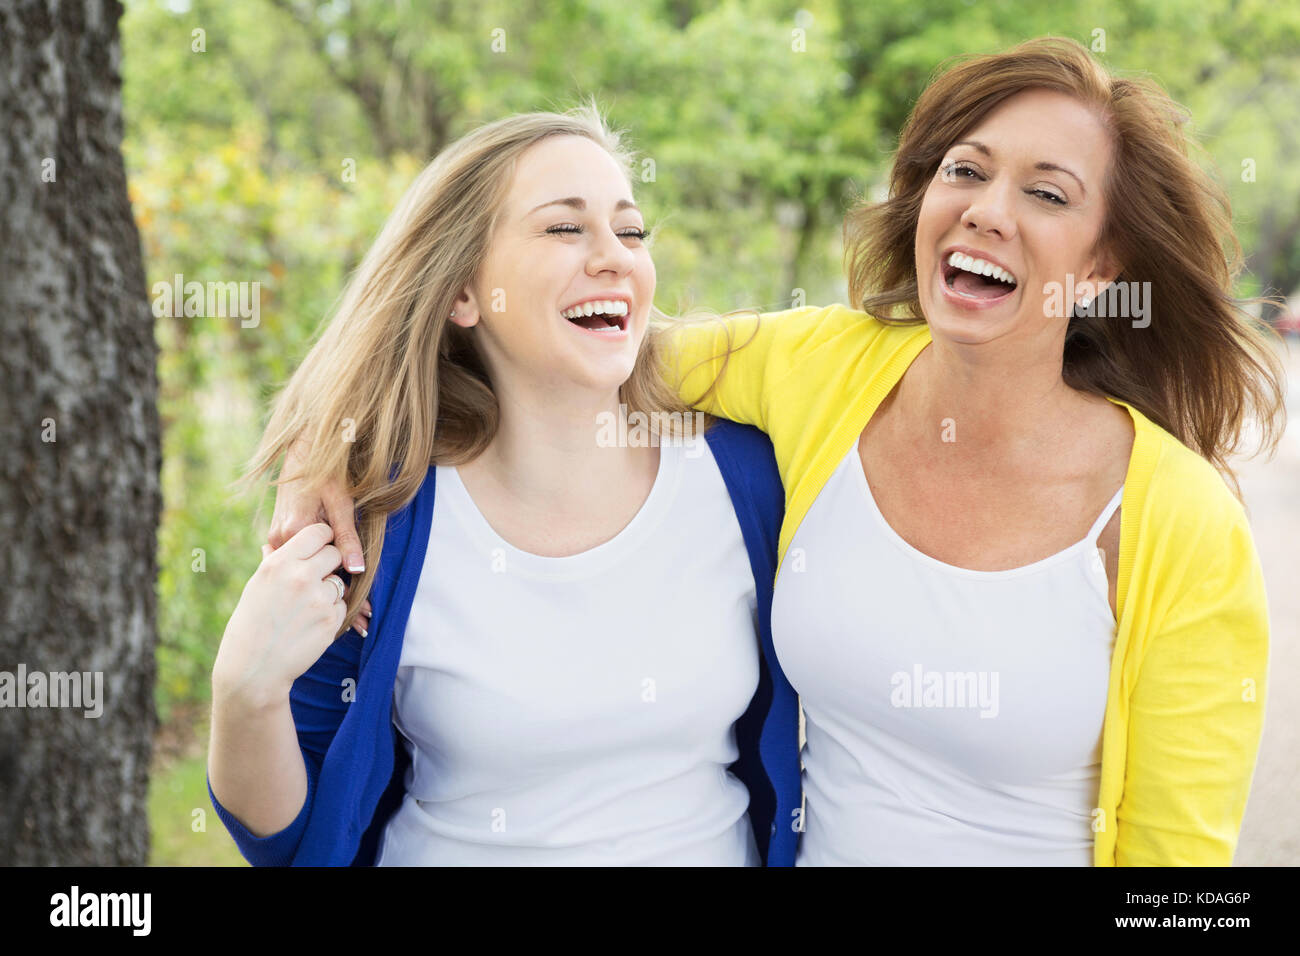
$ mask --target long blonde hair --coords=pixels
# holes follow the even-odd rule
[[[1105,185],[1107,214],[1097,246],[1109,248],[1122,266],[1116,281],[1150,282],[1150,326],[1142,329],[1089,314],[1073,316],[1066,331],[1063,376],[1071,387],[1124,400],[1214,464],[1240,497],[1227,457],[1239,448],[1252,412],[1260,426],[1260,449],[1273,449],[1285,428],[1285,370],[1267,341],[1277,334],[1260,326],[1233,297],[1233,284],[1244,265],[1225,192],[1188,156],[1187,112],[1151,80],[1114,77],[1074,39],[1046,37],[1027,41],[998,54],[965,56],[936,76],[919,97],[902,132],[892,166],[889,197],[884,202],[860,204],[846,214],[843,235],[851,304],[888,324],[912,324],[925,321],[918,298],[914,243],[924,194],[944,153],[1001,102],[1025,89],[1047,89],[1067,93],[1096,111],[1112,140],[1114,158]]]
[[[312,494],[334,480],[355,500],[366,571],[354,576],[344,619],[348,623],[369,593],[382,549],[387,517],[413,499],[432,464],[456,465],[474,459],[489,445],[497,430],[500,411],[489,377],[472,341],[473,331],[448,320],[461,290],[472,283],[486,257],[520,154],[541,140],[558,135],[584,136],[606,149],[629,177],[634,161],[619,132],[609,128],[593,102],[562,113],[538,112],[514,115],[480,127],[450,145],[421,172],[403,196],[346,287],[337,310],[275,401],[261,441],[238,484],[248,485],[265,475],[294,442],[304,441],[311,446],[300,472],[272,480],[273,485],[301,479],[303,493]],[[661,339],[670,322],[652,306],[650,325],[629,378],[618,390],[630,413],[678,412],[667,419],[669,427],[689,413],[662,376]]]

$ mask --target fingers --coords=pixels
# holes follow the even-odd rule
[[[307,525],[281,546],[283,551],[290,559],[303,560],[311,558],[323,549],[333,539],[333,531],[329,525],[322,522]],[[339,565],[337,559],[333,565],[324,569],[320,577]]]
[[[310,577],[322,579],[339,568],[342,559],[341,554],[337,547],[332,544],[326,544],[315,553],[304,559],[304,572]],[[340,581],[344,580],[340,576]]]
[[[341,559],[340,551],[326,540],[333,534],[327,524],[318,523],[309,526],[279,549],[273,551],[268,544],[261,544],[263,559],[262,572],[275,575],[279,587],[312,595],[312,600],[326,605],[343,604],[350,586],[337,573]],[[338,620],[342,622],[344,614],[340,606]]]
[[[360,613],[354,618],[351,626],[355,631],[363,637],[368,636],[370,621],[370,615]]]
[[[331,604],[344,602],[344,593],[345,589],[342,579],[331,573],[326,575],[322,578],[322,582],[328,587],[328,598]]]
[[[324,508],[319,506],[319,502],[312,502],[317,506],[315,511],[309,512],[295,499],[287,499],[282,511],[280,509],[280,499],[277,497],[277,510],[268,533],[268,542],[274,550],[282,546],[303,529],[314,523],[325,521]]]
[[[370,614],[372,614],[372,610],[370,610],[370,601],[368,597],[366,601],[361,601],[361,606],[356,608],[356,617],[352,619],[351,628],[365,638],[370,629]],[[356,584],[356,579],[354,578],[351,584],[347,585],[348,594],[351,594],[352,588],[352,584]]]
[[[268,533],[268,542],[273,549],[278,549],[305,527],[324,518],[320,498],[315,495],[308,496],[301,491],[302,485],[298,471],[310,451],[310,442],[301,437],[292,443],[287,451],[280,475],[287,481],[277,487],[272,523]]]
[[[355,511],[353,499],[345,494],[327,489],[323,496],[326,518],[335,532],[334,542],[343,554],[343,566],[351,573],[359,573],[365,570],[363,551],[355,525]]]

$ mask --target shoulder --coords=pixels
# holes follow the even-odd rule
[[[709,416],[702,436],[716,456],[719,451],[731,455],[755,459],[760,463],[774,455],[770,438],[761,430],[756,427],[735,422],[724,418]]]
[[[807,306],[780,311],[764,312],[748,309],[678,321],[666,326],[666,331],[671,337],[686,339],[726,336],[732,348],[743,348],[760,339],[772,350],[796,353],[815,349],[829,342],[846,340],[868,344],[881,337],[905,338],[916,333],[919,324],[890,325],[865,312],[836,304],[828,306]]]
[[[757,319],[771,326],[778,341],[792,349],[814,349],[832,342],[850,342],[864,346],[873,344],[879,340],[894,340],[915,334],[920,324],[896,325],[884,323],[871,314],[839,304],[821,307],[810,306],[777,312],[763,313]]]
[[[737,480],[744,481],[761,480],[765,483],[773,478],[779,481],[773,444],[768,435],[759,428],[725,419],[710,416],[703,437],[719,468],[725,477],[734,472]]]
[[[1193,525],[1199,528],[1222,530],[1246,522],[1245,509],[1228,484],[1226,479],[1211,462],[1185,445],[1171,433],[1148,420],[1140,427],[1146,434],[1137,436],[1135,441],[1145,440],[1152,448],[1154,453],[1148,498],[1152,513],[1170,520],[1176,516],[1182,525]]]
[[[807,307],[759,315],[750,321],[759,325],[755,338],[769,337],[769,370],[774,382],[795,371],[800,383],[826,385],[825,376],[834,376],[837,380],[845,370],[852,369],[855,375],[879,371],[908,343],[928,334],[928,328],[924,323],[888,324],[865,312],[837,304],[824,307]]]
[[[784,505],[784,491],[771,440],[761,429],[720,418],[712,418],[704,434],[704,438],[738,512],[755,506],[765,516],[779,515]]]
[[[1145,567],[1150,587],[1159,589],[1170,602],[1177,602],[1205,589],[1238,591],[1238,597],[1256,604],[1263,603],[1262,576],[1246,510],[1215,466],[1159,426],[1142,417],[1138,419],[1134,458],[1146,457],[1140,482],[1145,486],[1137,523],[1137,561]]]

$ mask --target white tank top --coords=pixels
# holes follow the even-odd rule
[[[546,557],[522,551],[502,539],[479,511],[454,467],[438,467],[429,544],[405,633],[394,690],[394,720],[410,757],[403,803],[386,824],[376,865],[761,865],[747,812],[749,791],[727,768],[738,756],[733,724],[749,707],[760,677],[755,584],[740,525],[715,458],[705,442],[661,444],[657,479],[639,512],[613,539],[574,556]]]
[[[1122,486],[1081,541],[1048,558],[1011,570],[981,571],[950,566],[913,548],[890,527],[874,502],[855,444],[819,493],[791,542],[775,587],[772,627],[777,656],[801,699],[806,721],[803,782],[806,804],[797,865],[1091,865],[1104,713],[1115,628],[1103,558],[1094,542],[1122,500]]]

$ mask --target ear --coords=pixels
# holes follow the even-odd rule
[[[1099,250],[1095,255],[1090,270],[1083,280],[1091,286],[1085,285],[1084,288],[1090,288],[1094,290],[1088,298],[1094,299],[1100,298],[1115,281],[1121,272],[1121,267],[1108,250]]]
[[[452,322],[465,328],[469,328],[479,323],[480,313],[477,297],[471,287],[466,286],[456,300],[450,318]]]

